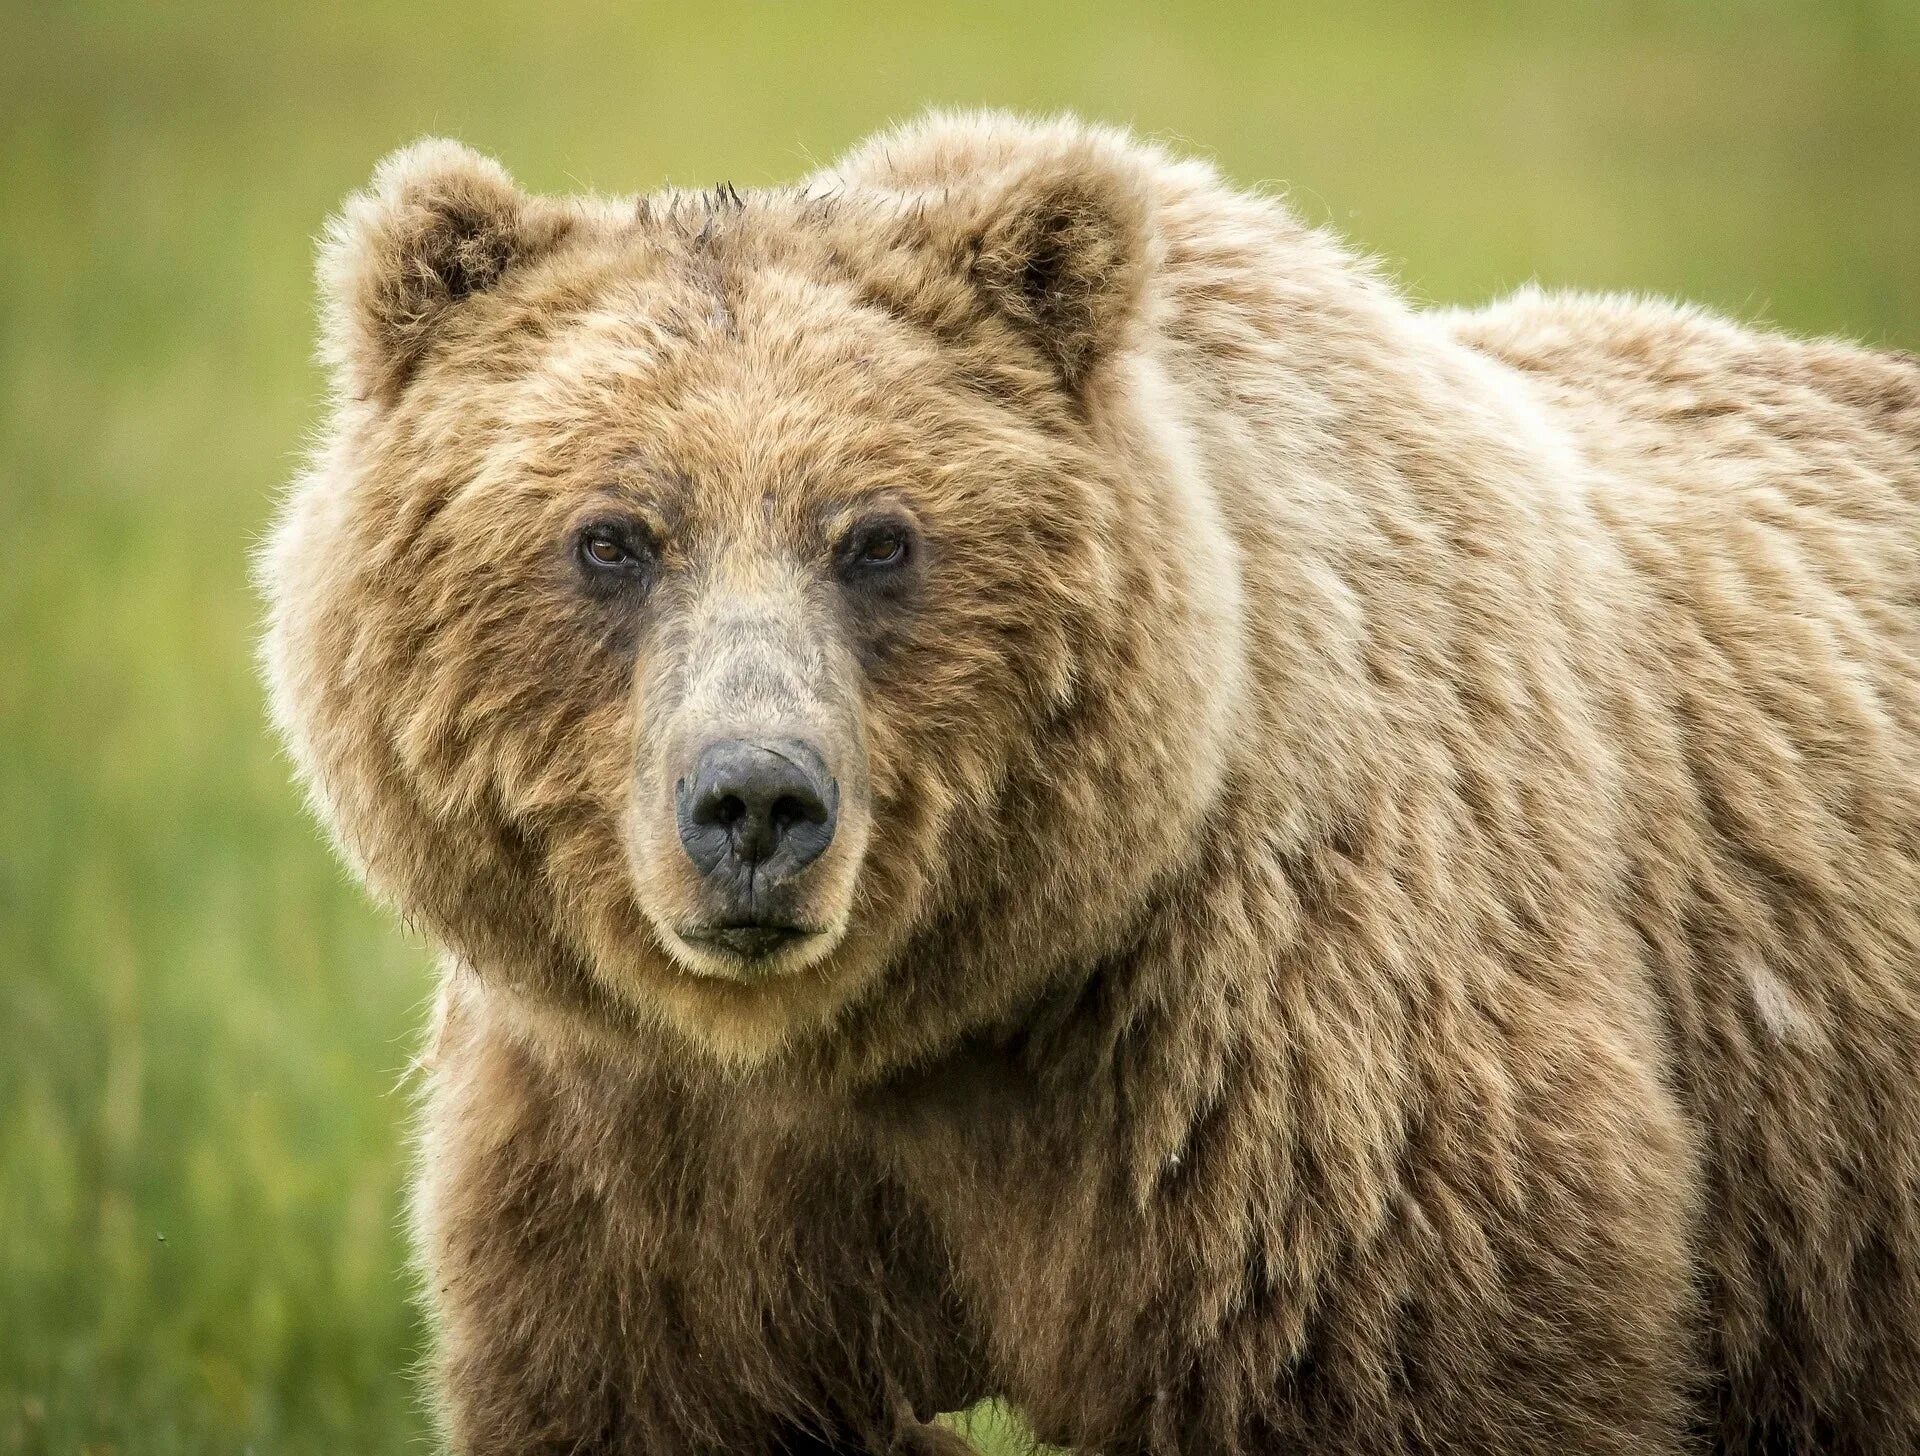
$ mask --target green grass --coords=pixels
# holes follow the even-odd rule
[[[1603,7],[1506,3],[1151,6],[1126,0],[1071,10],[1032,4],[669,6],[596,1],[191,6],[98,2],[8,6],[0,50],[0,1311],[0,1452],[396,1452],[428,1446],[408,1369],[421,1348],[398,1229],[406,1095],[396,1089],[430,981],[428,954],[361,902],[304,819],[261,718],[244,559],[315,418],[321,383],[310,365],[309,237],[383,151],[425,130],[451,132],[500,155],[528,184],[548,189],[784,179],[881,123],[935,102],[1076,108],[1209,148],[1237,178],[1289,183],[1299,206],[1389,257],[1423,297],[1475,300],[1528,280],[1681,293],[1790,327],[1920,346],[1920,7],[1911,0],[1633,0]]]

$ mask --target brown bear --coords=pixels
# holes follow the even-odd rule
[[[274,711],[320,812],[358,873],[445,949],[416,1207],[449,1441],[461,1453],[877,1452],[958,1444],[931,1416],[1002,1397],[1047,1441],[1105,1453],[1906,1453],[1920,1447],[1920,368],[1907,356],[1759,332],[1658,302],[1529,294],[1479,313],[1422,311],[1336,238],[1162,150],[1077,122],[935,115],[791,189],[565,201],[522,195],[495,164],[443,141],[398,153],[330,232],[321,267],[333,412],[262,561]]]

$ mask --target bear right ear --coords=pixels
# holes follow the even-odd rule
[[[331,224],[320,253],[319,272],[324,304],[322,354],[347,394],[391,404],[399,395],[441,326],[464,301],[496,285],[515,267],[547,251],[571,231],[575,219],[561,205],[522,194],[499,164],[455,142],[428,138],[392,154],[379,165],[368,189],[351,197]]]

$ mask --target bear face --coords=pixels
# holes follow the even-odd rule
[[[1148,884],[1187,847],[1214,794],[1238,697],[1233,563],[1141,342],[1152,326],[1151,184],[1122,143],[1064,129],[1052,145],[977,161],[977,175],[823,179],[793,192],[654,197],[633,205],[526,197],[492,163],[444,142],[393,157],[334,228],[321,263],[337,404],[323,447],[294,492],[261,569],[273,612],[266,650],[277,715],[322,814],[365,877],[503,994],[597,1032],[671,1027],[680,1042],[741,1064],[789,1054],[874,1073],[1000,1015],[1056,972],[1117,942]]]

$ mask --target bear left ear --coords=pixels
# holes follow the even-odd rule
[[[933,113],[859,146],[809,184],[828,200],[844,189],[876,192],[902,206],[906,241],[944,273],[957,265],[969,290],[1039,347],[1069,392],[1082,393],[1100,364],[1123,347],[1144,306],[1158,244],[1153,220],[1156,156],[1122,134],[1066,118],[1039,120],[1001,112]],[[905,303],[942,312],[937,290]]]
[[[1050,357],[1068,390],[1079,391],[1099,365],[1123,345],[1141,309],[1149,271],[1153,237],[1146,180],[1122,159],[1092,148],[1069,148],[1062,154],[1041,157],[991,190],[972,242],[971,273],[977,287],[997,309]]]
[[[468,300],[498,285],[511,271],[547,251],[571,231],[576,218],[561,204],[521,193],[501,165],[455,142],[429,138],[396,152],[380,164],[368,189],[352,197],[331,225],[321,251],[318,273],[325,302],[322,354],[352,396],[393,403],[444,325]]]

